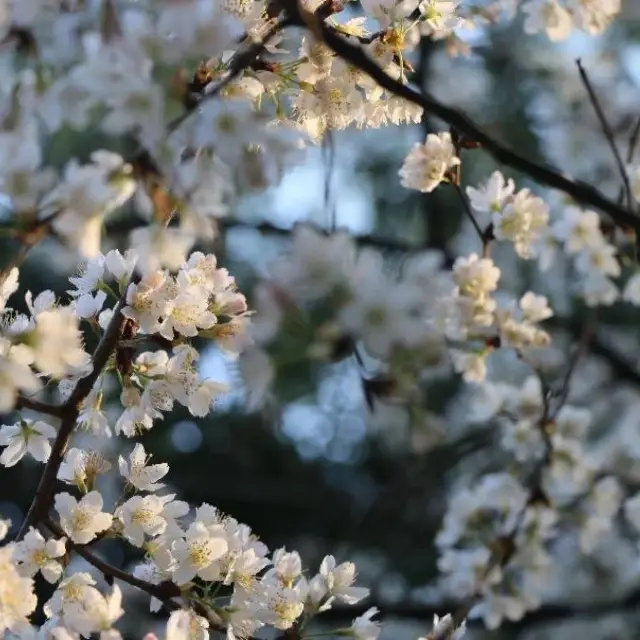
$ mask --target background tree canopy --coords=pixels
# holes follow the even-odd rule
[[[332,363],[311,367],[293,328],[276,356],[277,382],[273,399],[259,410],[247,410],[241,366],[201,339],[201,374],[228,382],[233,390],[207,418],[195,419],[184,409],[168,414],[143,440],[155,460],[170,463],[170,489],[191,504],[209,503],[251,526],[268,546],[299,549],[307,566],[315,567],[327,553],[357,562],[361,583],[372,588],[372,601],[387,622],[382,638],[404,640],[428,632],[433,612],[446,613],[451,596],[439,590],[434,540],[441,525],[450,488],[483,472],[500,468],[505,459],[497,444],[501,434],[493,419],[471,425],[465,412],[470,391],[446,363],[434,368],[425,381],[423,396],[409,414],[380,399],[382,382],[367,359],[336,353]],[[620,146],[627,153],[640,119],[640,5],[629,0],[612,26],[598,37],[575,36],[563,44],[550,44],[545,35],[524,37],[520,20],[467,33],[469,54],[450,57],[445,42],[424,41],[412,63],[418,84],[442,101],[466,111],[494,137],[535,162],[552,164],[617,199],[620,177],[575,61],[581,58]],[[198,248],[216,253],[219,263],[236,276],[241,291],[250,292],[271,261],[289,250],[291,229],[296,221],[309,221],[325,229],[348,227],[361,247],[372,246],[383,252],[389,271],[400,271],[410,255],[425,248],[441,250],[447,259],[478,250],[478,240],[453,188],[423,194],[401,188],[397,172],[412,143],[447,127],[426,112],[422,125],[332,132],[321,144],[309,150],[303,164],[285,171],[279,184],[262,192],[245,183],[219,222],[219,236]],[[636,308],[618,305],[597,310],[598,323],[572,375],[571,398],[589,397],[595,409],[594,440],[631,491],[640,488],[640,347]],[[631,538],[579,562],[579,572],[558,586],[557,595],[523,620],[491,631],[472,625],[471,638],[539,638],[585,633],[592,638],[636,638],[640,584],[637,548]],[[590,319],[590,311],[567,295],[572,275],[560,265],[543,274],[529,263],[517,261],[511,248],[497,246],[493,257],[502,269],[504,286],[514,291],[530,288],[549,297],[557,314],[547,325],[568,359]],[[33,249],[21,270],[21,291],[51,289],[63,296],[78,256],[53,237]],[[40,467],[24,461],[18,469],[0,469],[0,515],[19,524],[37,484]],[[125,150],[128,139],[67,129],[58,134],[49,151],[51,163],[61,168],[70,156],[85,161],[95,149]],[[555,208],[565,205],[564,197],[496,164],[482,149],[465,151],[464,185],[476,185],[497,169],[543,196]],[[106,246],[125,249],[129,232],[144,222],[135,202],[106,221]],[[508,383],[521,384],[526,375],[516,362],[494,363]],[[132,638],[147,628],[147,596],[141,595],[139,622],[127,630]],[[121,546],[106,540],[100,551],[114,562],[127,564]],[[348,622],[367,605],[327,613],[327,622]],[[11,260],[18,247],[8,238],[0,246],[3,264]],[[127,453],[134,443],[113,442]]]

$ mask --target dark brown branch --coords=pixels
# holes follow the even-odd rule
[[[15,409],[17,410],[26,409],[56,417],[62,417],[63,411],[62,407],[53,405],[29,398],[29,397],[20,394],[17,399]]]
[[[633,207],[633,197],[626,168],[618,148],[615,142],[615,136],[600,104],[599,100],[586,71],[583,66],[580,59],[576,60],[581,79],[589,96],[590,100],[601,126],[605,138],[612,152],[620,173],[623,189],[626,196],[626,205],[630,211]]]
[[[90,374],[78,381],[70,397],[61,408],[62,421],[53,445],[52,450],[41,477],[35,495],[17,535],[16,540],[22,539],[29,526],[33,525],[46,515],[51,503],[58,471],[78,417],[82,402],[89,394],[115,348],[120,335],[124,320],[122,309],[125,304],[127,287],[125,287],[123,293],[114,310],[113,316],[104,334],[93,355],[92,362],[93,368]]]
[[[135,587],[159,599],[171,610],[180,606],[171,599],[181,595],[179,587],[173,583],[167,582],[157,585],[140,579],[98,558],[83,545],[76,544],[68,539],[66,545],[68,549],[72,550],[101,572],[106,578],[116,579]],[[43,523],[53,534],[59,538],[66,535],[59,525],[50,518],[44,518]]]
[[[347,62],[368,74],[383,88],[421,107],[443,121],[470,140],[478,143],[499,162],[527,175],[541,184],[554,188],[565,193],[581,204],[590,206],[610,216],[616,225],[622,228],[632,228],[640,233],[640,218],[624,207],[611,200],[590,185],[582,181],[570,179],[554,168],[540,164],[521,156],[497,140],[485,131],[464,113],[439,101],[424,90],[420,93],[390,76],[375,63],[359,45],[352,44],[330,25],[320,21],[319,26],[326,45]],[[301,26],[305,25],[296,0],[282,0],[282,4],[295,23]]]

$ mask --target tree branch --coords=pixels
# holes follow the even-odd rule
[[[93,355],[92,362],[93,367],[91,373],[78,381],[69,398],[61,408],[62,420],[48,460],[41,477],[34,497],[17,535],[16,540],[21,539],[30,525],[34,524],[46,515],[51,502],[58,472],[65,452],[77,420],[82,402],[89,394],[116,346],[124,320],[122,309],[125,304],[128,285],[126,285],[119,301],[114,309],[113,316],[104,334]]]
[[[461,134],[480,145],[499,162],[527,175],[541,184],[554,188],[565,193],[581,204],[590,206],[606,214],[621,228],[632,228],[640,233],[640,218],[624,207],[611,200],[587,183],[569,178],[555,169],[532,161],[516,153],[486,132],[463,112],[442,103],[425,91],[420,93],[390,76],[373,61],[359,45],[352,44],[333,27],[323,21],[318,22],[326,45],[347,62],[368,74],[372,78],[383,88],[419,106],[448,124]],[[282,5],[295,23],[300,26],[306,25],[295,0],[281,0]]]
[[[107,578],[116,579],[135,587],[159,599],[171,610],[180,606],[171,599],[181,595],[179,587],[169,582],[156,585],[138,578],[98,558],[83,545],[76,544],[67,538],[66,547],[72,550],[101,572]],[[43,524],[57,537],[66,537],[65,533],[58,524],[49,518],[43,518]]]
[[[63,408],[60,406],[53,405],[36,400],[20,394],[17,399],[16,403],[15,410],[26,409],[45,414],[58,418],[62,417],[63,412]]]
[[[166,581],[156,585],[152,583],[138,578],[102,560],[87,549],[85,545],[79,545],[67,539],[66,546],[77,554],[101,572],[106,579],[112,580],[117,579],[159,599],[167,610],[172,611],[183,608],[180,603],[175,602],[174,598],[183,596],[180,587],[171,581]],[[208,620],[211,628],[226,635],[226,628],[218,623],[205,606],[198,602],[189,600],[188,603],[198,615]],[[49,518],[43,518],[43,524],[58,538],[65,536],[64,532],[58,524]]]

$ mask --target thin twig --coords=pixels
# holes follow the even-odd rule
[[[459,183],[455,182],[454,185],[455,190],[461,202],[463,211],[467,217],[471,222],[480,240],[484,244],[484,233],[482,229],[476,219],[471,208],[470,204],[463,191]]]
[[[580,76],[601,126],[604,136],[610,147],[619,170],[622,181],[623,188],[626,195],[626,203],[629,210],[633,209],[633,198],[628,176],[627,170],[615,141],[615,137],[612,129],[601,106],[598,98],[587,73],[582,64],[581,60],[577,58],[576,62]]]
[[[558,394],[558,401],[550,420],[555,420],[560,411],[565,404],[569,395],[571,379],[580,360],[589,349],[591,343],[597,328],[597,310],[594,308],[589,310],[588,316],[583,328],[578,344],[571,356],[569,360],[569,364],[562,381]]]
[[[627,149],[626,163],[630,166],[633,162],[636,149],[640,135],[640,117],[638,117],[630,137]],[[618,203],[622,203],[624,196],[624,185],[621,185],[617,199]]]

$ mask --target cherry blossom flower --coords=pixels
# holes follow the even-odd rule
[[[529,0],[522,7],[522,11],[527,15],[524,25],[524,29],[526,33],[534,34],[544,31],[552,42],[562,41],[566,39],[571,33],[573,26],[571,14],[556,0]]]
[[[107,473],[111,468],[111,464],[103,455],[96,451],[87,451],[72,447],[65,454],[58,473],[58,479],[70,484],[74,485],[84,492],[92,490],[94,484],[97,476]]]
[[[133,496],[118,508],[115,515],[123,523],[123,535],[135,546],[140,547],[144,545],[145,534],[152,537],[158,536],[166,530],[167,524],[162,515],[165,506],[160,499],[154,495],[146,496]]]
[[[90,593],[97,591],[94,586],[96,582],[90,574],[85,572],[76,572],[61,581],[51,597],[44,605],[43,609],[45,614],[49,619],[58,616],[63,618],[66,611],[75,606],[81,606]]]
[[[399,173],[402,185],[408,188],[430,193],[444,180],[447,172],[460,164],[460,159],[456,156],[456,152],[449,133],[428,134],[424,144],[416,143],[407,156]]]
[[[74,543],[85,544],[92,540],[100,533],[110,528],[112,521],[112,514],[102,512],[103,501],[101,494],[97,491],[91,491],[78,501],[68,493],[62,493],[56,494],[54,502],[55,508],[60,516],[60,526]]]
[[[19,635],[25,633],[30,630],[28,618],[35,610],[38,602],[34,589],[33,579],[21,575],[13,557],[13,549],[9,546],[0,547],[0,634],[4,635],[8,630]]]
[[[166,628],[166,640],[208,640],[209,636],[209,621],[190,610],[180,609],[171,613]]]
[[[354,563],[346,562],[338,565],[333,556],[326,556],[321,563],[319,574],[310,581],[310,592],[313,596],[314,601],[318,603],[323,602],[323,608],[329,606],[334,599],[350,604],[355,604],[369,595],[369,589],[353,586],[356,576],[356,568]]]
[[[47,462],[52,449],[49,440],[56,438],[56,430],[50,425],[42,421],[23,420],[13,425],[3,425],[0,429],[0,446],[6,447],[0,456],[0,463],[7,467],[15,466],[27,453],[40,462]]]
[[[64,182],[51,193],[44,204],[62,208],[63,213],[56,217],[53,224],[56,231],[62,235],[86,257],[93,257],[99,254],[102,227],[104,216],[128,200],[135,189],[135,183],[128,175],[130,169],[117,154],[105,151],[97,151],[92,154],[92,162],[82,166],[74,160],[68,163],[65,169]]]
[[[372,620],[373,616],[377,615],[378,611],[377,607],[371,607],[363,614],[355,619],[354,620],[350,630],[353,637],[357,640],[377,640],[381,632],[380,623]]]
[[[14,554],[14,558],[19,564],[19,571],[24,575],[32,577],[39,571],[48,582],[55,583],[60,579],[64,568],[59,560],[65,553],[66,538],[46,540],[38,531],[31,527],[22,541],[18,542]]]
[[[427,637],[431,640],[460,640],[464,635],[466,631],[466,620],[464,621],[456,628],[451,614],[447,614],[442,617],[434,614],[433,627],[431,634]],[[420,638],[417,640],[429,640],[426,638]]]
[[[119,619],[124,612],[121,605],[122,599],[122,594],[118,586],[114,585],[110,594],[105,596],[95,589],[86,590],[81,603],[72,603],[66,607],[64,617],[65,623],[85,637],[89,636],[93,633],[100,633],[102,640],[114,640],[120,635],[116,632],[108,634],[112,629],[113,623]]]
[[[10,412],[14,407],[17,395],[20,391],[29,394],[39,391],[42,385],[39,379],[31,369],[32,354],[30,349],[24,350],[21,345],[13,345],[10,340],[0,337],[0,412]]]
[[[213,534],[201,523],[196,521],[188,528],[185,538],[177,540],[172,544],[172,554],[175,558],[176,566],[172,578],[178,585],[183,584],[191,580],[197,575],[207,581],[211,573],[215,576],[216,567],[213,563],[227,552],[228,545],[222,531]]]
[[[118,460],[119,468],[121,474],[131,486],[140,491],[157,491],[166,485],[156,482],[168,473],[169,469],[169,465],[164,463],[149,465],[148,463],[149,459],[142,444],[136,444],[129,457],[129,463],[120,455]]]
[[[511,179],[506,180],[501,171],[495,171],[486,182],[477,189],[470,186],[466,188],[466,192],[469,198],[471,206],[476,210],[480,212],[500,212],[515,192],[515,182]]]

